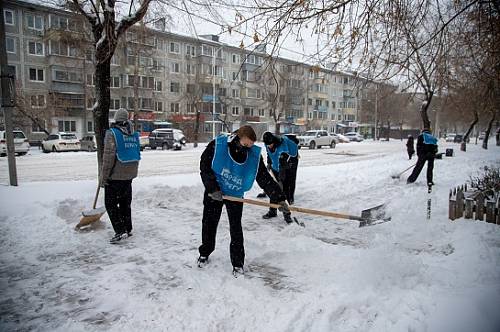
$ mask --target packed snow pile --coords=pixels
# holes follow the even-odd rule
[[[20,187],[7,187],[7,158],[0,159],[0,172],[4,185],[0,187],[0,330],[7,331],[391,331],[500,331],[500,225],[461,219],[448,221],[448,192],[451,187],[464,183],[486,165],[500,165],[499,148],[492,146],[488,151],[471,144],[466,153],[456,151],[455,156],[435,161],[433,192],[428,194],[424,170],[415,184],[406,185],[407,173],[395,180],[390,175],[409,167],[415,160],[407,160],[404,141],[339,144],[336,149],[300,150],[302,156],[297,177],[295,206],[359,215],[362,210],[383,203],[392,221],[359,229],[358,222],[294,213],[307,226],[287,225],[280,216],[266,221],[261,218],[267,209],[249,205],[244,207],[243,220],[246,256],[244,277],[234,278],[229,257],[229,233],[227,215],[223,213],[218,229],[217,246],[207,266],[201,269],[196,264],[200,242],[203,188],[197,169],[203,147],[181,151],[144,151],[139,176],[133,183],[133,236],[115,245],[108,244],[113,232],[106,214],[99,223],[79,232],[74,229],[84,210],[90,209],[95,191],[95,153],[74,153],[45,155],[36,152],[19,159]],[[261,191],[256,184],[247,197],[254,198]]]

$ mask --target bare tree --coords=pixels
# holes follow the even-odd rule
[[[93,44],[95,51],[95,80],[96,102],[93,108],[95,131],[97,139],[98,157],[99,170],[102,163],[104,136],[109,126],[108,119],[110,104],[110,84],[111,76],[110,69],[111,59],[115,51],[119,38],[133,25],[141,20],[146,13],[151,0],[143,0],[136,3],[130,1],[128,8],[128,13],[118,21],[116,15],[116,0],[71,0],[70,8],[84,16],[89,24],[93,35]]]

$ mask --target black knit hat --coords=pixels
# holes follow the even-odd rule
[[[263,135],[263,141],[266,145],[270,145],[274,143],[278,143],[279,142],[279,138],[274,135],[270,132],[265,132]]]

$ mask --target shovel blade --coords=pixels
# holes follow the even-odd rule
[[[87,216],[83,216],[80,221],[76,226],[76,229],[80,229],[80,228],[85,226],[90,225],[90,224],[100,220],[101,216],[105,213],[104,212],[96,214]]]
[[[106,211],[105,207],[100,207],[95,209],[87,210],[82,212],[82,216],[87,217],[95,216],[96,215],[101,215],[105,213]]]
[[[365,220],[360,222],[359,227],[370,226],[390,221],[392,217],[386,217],[385,203],[380,205],[376,206],[362,211],[361,216],[361,217]]]

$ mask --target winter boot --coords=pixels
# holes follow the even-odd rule
[[[119,242],[122,238],[124,238],[125,233],[117,233],[110,239],[110,243],[113,244],[115,244]]]
[[[133,236],[132,232],[130,231],[128,232],[127,233],[127,237],[129,237]]]
[[[269,210],[266,214],[261,217],[264,219],[268,219],[272,218],[277,217],[277,213],[276,210]]]
[[[291,224],[293,221],[290,213],[283,213],[283,216],[287,224]]]
[[[208,257],[204,256],[199,256],[198,261],[197,259],[197,264],[199,268],[202,268],[208,264]]]
[[[243,267],[233,267],[233,271],[232,272],[234,277],[236,278],[240,276],[245,274],[244,269]]]

